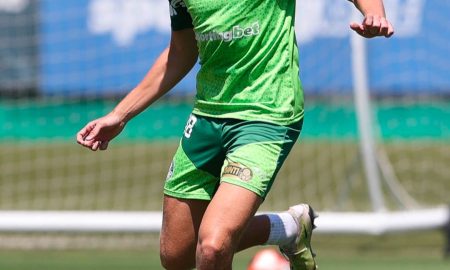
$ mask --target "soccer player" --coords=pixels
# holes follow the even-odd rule
[[[122,131],[127,122],[175,86],[192,68],[198,59],[201,66],[197,76],[197,90],[194,108],[174,157],[164,186],[163,219],[160,242],[160,253],[162,265],[167,269],[231,269],[234,252],[256,245],[269,244],[277,245],[289,259],[292,269],[312,270],[317,268],[311,248],[311,235],[314,224],[314,212],[308,204],[302,204],[291,207],[288,211],[274,214],[253,216],[272,186],[275,177],[286,157],[299,136],[303,119],[303,94],[299,77],[298,52],[294,30],[295,0],[170,0],[170,10],[172,31],[170,44],[161,54],[143,80],[108,114],[87,124],[77,135],[77,142],[93,151],[107,149],[108,143]],[[353,0],[355,5],[365,17],[362,23],[352,23],[349,27],[364,37],[371,38],[377,36],[391,37],[394,28],[386,19],[382,0]]]

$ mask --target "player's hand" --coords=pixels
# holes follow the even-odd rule
[[[383,36],[387,38],[391,37],[394,33],[394,29],[391,23],[384,17],[376,15],[367,14],[364,19],[362,23],[358,23],[354,22],[350,24],[350,28],[360,35],[366,38],[371,38],[379,36]]]
[[[106,150],[110,141],[118,135],[122,131],[125,126],[125,122],[124,122],[116,115],[111,113],[103,117],[95,120],[89,123],[77,133],[77,142],[81,145],[94,151],[99,150]]]

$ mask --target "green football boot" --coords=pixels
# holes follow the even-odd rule
[[[299,230],[298,235],[293,243],[280,247],[281,252],[289,259],[291,270],[317,270],[318,267],[314,259],[315,255],[312,250],[311,243],[312,232],[315,228],[314,221],[317,216],[315,214],[313,209],[308,204],[301,204],[290,207],[288,211],[293,217],[298,226]]]

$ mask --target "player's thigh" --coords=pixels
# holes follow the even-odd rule
[[[227,183],[221,183],[217,191],[205,212],[199,231],[199,246],[204,245],[217,248],[221,247],[228,248],[232,251],[237,247],[240,238],[247,225],[256,212],[263,199],[254,192],[239,186]]]
[[[160,239],[160,244],[161,258],[164,264],[172,265],[177,262],[181,263],[181,265],[195,264],[195,252],[199,227],[204,214],[209,202],[204,200],[179,199],[165,195],[163,205],[163,220]]]

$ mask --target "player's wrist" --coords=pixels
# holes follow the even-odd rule
[[[115,109],[109,113],[110,116],[116,120],[114,121],[118,123],[122,126],[125,126],[126,124],[131,118],[128,114],[124,112],[117,109]]]
[[[383,1],[381,0],[376,1],[368,0],[354,0],[356,1],[351,1],[360,11],[365,17],[371,16],[386,17]]]

